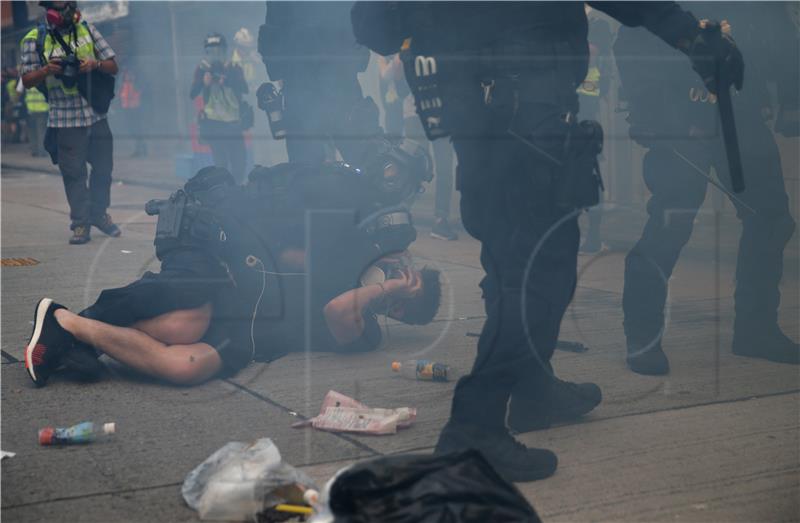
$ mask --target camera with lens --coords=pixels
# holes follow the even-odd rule
[[[63,85],[68,88],[72,88],[76,85],[80,67],[80,62],[77,56],[73,54],[71,54],[62,58],[60,64],[62,68],[62,73],[56,77],[62,81]]]
[[[286,128],[283,120],[284,102],[284,98],[283,93],[276,88],[275,84],[268,82],[264,82],[258,89],[256,95],[258,107],[266,113],[273,138],[277,140],[286,138]]]

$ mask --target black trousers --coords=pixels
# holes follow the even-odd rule
[[[113,137],[106,119],[102,119],[89,127],[59,128],[57,134],[58,162],[70,208],[71,228],[82,225],[88,225],[104,216],[110,203],[110,193],[113,165]],[[87,161],[92,167],[90,176],[87,167]]]
[[[487,318],[478,341],[477,356],[472,372],[456,385],[452,411],[453,420],[504,430],[507,403],[512,394],[530,398],[541,394],[552,379],[550,361],[556,345],[562,317],[575,291],[579,234],[576,214],[556,207],[553,198],[554,182],[562,172],[524,143],[510,134],[509,94],[498,89],[491,104],[485,104],[484,91],[474,75],[468,74],[445,90],[445,117],[454,131],[452,138],[457,157],[457,187],[461,194],[461,215],[465,230],[481,242],[481,262],[486,274],[481,283]],[[543,91],[541,102],[519,102],[513,128],[555,155],[563,150],[563,139],[556,139],[564,125],[563,112],[578,110],[572,77],[586,73],[552,70],[543,72],[555,89]],[[541,85],[540,78],[527,78],[531,85]]]
[[[696,215],[705,198],[708,183],[673,151],[678,151],[706,172],[713,166],[723,184],[730,189],[725,152],[718,138],[714,140],[677,141],[671,139],[651,148],[644,157],[643,172],[645,181],[652,194],[647,206],[649,217],[640,239],[626,257],[623,302],[625,332],[630,350],[645,350],[660,342],[664,326],[664,313],[668,283],[681,251],[690,238]],[[734,202],[742,227],[737,259],[735,301],[735,330],[775,326],[780,298],[779,285],[783,270],[783,251],[795,228],[784,183],[779,152],[773,135],[755,108],[741,105],[736,106],[738,127],[746,189],[738,197],[756,213]]]
[[[346,162],[359,165],[368,153],[372,143],[370,139],[382,134],[377,107],[372,99],[364,97],[355,70],[351,73],[327,74],[311,81],[307,73],[286,79],[284,89],[285,105],[286,145],[289,162],[321,163],[326,160],[326,146],[334,146]]]
[[[222,122],[207,120],[203,124],[203,138],[211,148],[213,160],[216,166],[228,169],[238,183],[245,181],[246,153],[243,134],[239,122]]]

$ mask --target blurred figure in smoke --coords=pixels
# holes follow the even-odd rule
[[[18,89],[19,81],[19,77],[15,68],[10,67],[3,70],[3,103],[4,120],[6,124],[6,131],[11,143],[18,143],[22,142],[23,125],[22,124],[25,117],[25,106]]]
[[[237,181],[244,181],[246,156],[243,134],[243,110],[242,95],[249,91],[241,67],[229,61],[226,38],[219,33],[211,33],[205,38],[204,45],[206,56],[197,67],[190,92],[192,100],[202,94],[203,110],[199,115],[198,124],[200,138],[210,145],[215,165],[228,169]]]
[[[371,97],[364,97],[356,74],[366,70],[369,60],[369,50],[356,44],[350,24],[350,10],[352,2],[279,2],[268,2],[265,24],[259,30],[259,50],[270,78],[283,92],[287,151],[290,162],[323,162],[326,158],[326,145],[333,145],[341,155],[343,161],[360,166],[371,149],[370,140],[384,135],[379,123],[379,110]]]
[[[684,66],[679,54],[641,31],[622,27],[613,48],[628,105],[631,138],[648,150],[643,163],[643,177],[652,194],[647,206],[649,217],[639,241],[626,257],[623,304],[628,366],[637,373],[660,375],[669,372],[669,364],[661,346],[668,283],[682,249],[689,240],[698,210],[706,197],[708,170],[713,167],[721,183],[730,188],[726,157],[718,125],[716,98]],[[730,30],[748,60],[749,82],[734,99],[746,189],[732,200],[742,224],[736,271],[735,316],[732,351],[739,355],[797,364],[800,357],[799,345],[784,335],[777,323],[784,248],[795,229],[784,184],[780,154],[767,121],[773,114],[768,84],[777,83],[779,109],[775,127],[782,135],[798,137],[798,28],[789,22],[790,3],[691,3],[686,6],[702,16],[727,18]]]
[[[134,71],[129,66],[124,66],[120,77],[122,81],[119,91],[120,107],[123,116],[123,120],[126,122],[130,136],[134,142],[134,150],[131,157],[137,158],[147,156],[147,145],[144,138],[144,134],[142,100],[144,88],[141,81]]]
[[[243,27],[238,30],[234,36],[234,48],[231,55],[231,63],[240,67],[243,73],[245,81],[251,91],[255,92],[257,85],[255,84],[257,77],[257,69],[260,65],[261,61],[255,46],[255,41],[250,31]]]
[[[612,36],[608,21],[590,15],[589,24],[589,44],[590,58],[587,76],[577,89],[580,107],[579,114],[580,118],[601,121],[601,101],[608,102],[609,77],[611,73],[609,69]],[[587,210],[588,228],[584,239],[580,246],[580,251],[584,253],[597,253],[603,249],[603,244],[600,237],[600,227],[602,219],[602,211],[598,206]]]
[[[458,235],[452,228],[449,223],[451,203],[454,185],[454,171],[455,155],[452,144],[446,140],[439,140],[429,141],[425,135],[416,112],[413,94],[409,93],[403,101],[404,129],[405,137],[423,144],[433,151],[432,155],[435,172],[435,190],[434,223],[430,233],[431,237],[442,240],[453,241],[458,240]]]
[[[379,69],[379,86],[385,117],[385,130],[390,137],[399,137],[403,135],[403,100],[409,94],[398,53],[387,57],[376,55]]]

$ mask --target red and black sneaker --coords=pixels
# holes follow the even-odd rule
[[[51,374],[60,364],[63,353],[74,341],[74,337],[58,323],[54,315],[55,311],[65,307],[55,303],[50,298],[43,298],[36,306],[34,319],[33,332],[25,351],[25,367],[33,382],[38,386],[43,386]]]

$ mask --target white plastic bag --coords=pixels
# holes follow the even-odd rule
[[[278,488],[291,485],[314,486],[313,482],[307,475],[288,464],[282,462],[279,450],[269,438],[263,438],[251,443],[231,442],[223,446],[187,475],[182,487],[182,495],[188,506],[197,511],[202,520],[240,521],[253,520],[257,514],[266,508],[288,501],[284,494],[275,492]]]

